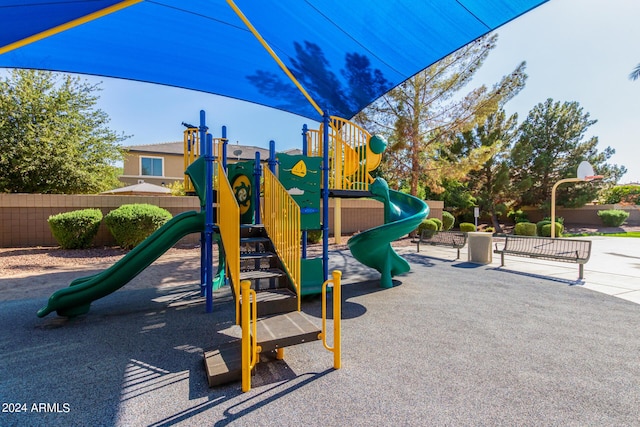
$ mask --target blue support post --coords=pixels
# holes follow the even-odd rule
[[[206,280],[205,269],[204,267],[206,263],[206,246],[205,242],[206,242],[205,232],[204,231],[200,233],[200,244],[201,248],[200,255],[200,263],[201,267],[200,272],[200,296],[206,296]],[[204,206],[201,206],[201,212],[206,209]]]
[[[328,250],[329,228],[329,146],[329,122],[330,118],[329,114],[325,110],[323,117],[323,159],[322,163],[323,181],[322,195],[323,199],[322,227],[323,237],[323,281],[328,280]]]
[[[254,189],[253,193],[254,199],[254,224],[261,224],[260,193],[261,169],[260,156],[260,152],[256,151],[255,154],[254,177]]]
[[[269,154],[268,165],[271,172],[275,175],[276,173],[276,164],[277,164],[275,148],[275,141],[271,140],[269,143]]]
[[[205,242],[206,242],[205,232],[204,231],[200,233],[200,244],[201,248],[200,259],[201,257],[200,263],[201,267],[200,274],[200,296],[206,296],[206,279],[205,270],[204,266],[206,265],[206,246]],[[205,206],[201,206],[201,212],[206,210]]]
[[[206,164],[205,197],[205,231],[204,254],[205,262],[203,266],[204,270],[206,305],[206,312],[210,314],[213,310],[213,297],[212,293],[213,277],[213,263],[212,259],[213,245],[213,158],[213,147],[212,136],[207,134],[207,129],[204,110],[200,110],[200,141],[205,141],[204,152],[204,156]]]
[[[307,156],[308,151],[307,142],[307,136],[308,128],[306,124],[304,124],[302,130],[302,150],[303,156]],[[301,256],[302,260],[307,258],[307,243],[308,233],[305,228],[302,232],[302,245],[301,249],[302,251]]]
[[[227,145],[228,141],[227,136],[227,130],[226,126],[222,126],[222,146],[221,153],[219,153],[219,154],[221,158],[223,170],[226,172],[227,170]]]

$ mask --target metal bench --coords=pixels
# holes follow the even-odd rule
[[[454,231],[445,231],[423,230],[420,234],[419,238],[414,241],[417,243],[417,252],[420,252],[420,243],[435,246],[443,246],[457,249],[457,259],[460,259],[460,249],[464,247],[466,243],[467,237],[466,233]]]
[[[496,243],[494,253],[501,254],[501,266],[504,266],[504,254],[510,255],[550,260],[554,261],[575,263],[579,264],[579,279],[583,279],[584,273],[584,264],[590,259],[591,245],[591,240],[539,237],[512,235],[506,235],[504,245],[500,250],[498,247],[499,243]]]

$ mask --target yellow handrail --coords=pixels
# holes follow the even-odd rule
[[[334,189],[368,190],[368,185],[374,180],[369,173],[380,164],[381,155],[372,153],[369,146],[371,135],[363,128],[354,123],[342,118],[331,116],[329,124],[329,149],[330,177],[329,188]],[[318,131],[309,130],[307,134],[307,155],[312,156],[323,156],[322,144],[324,129],[322,125]]]
[[[293,282],[298,297],[300,297],[301,271],[301,245],[300,208],[291,196],[269,169],[264,170],[264,207],[262,217],[265,228],[274,245],[276,252],[280,258],[286,271]],[[298,298],[298,312],[300,309],[300,298]]]
[[[322,142],[320,138],[320,131],[316,130],[309,129],[307,132],[307,156],[313,156],[322,157]]]
[[[184,170],[186,171],[191,164],[200,157],[202,144],[200,140],[200,132],[198,128],[187,128],[183,133],[183,160]],[[220,146],[227,138],[213,138],[212,154],[215,158],[219,158],[220,154]],[[185,192],[194,192],[195,190],[189,176],[185,174],[184,179],[184,188]]]
[[[183,133],[183,141],[184,145],[183,150],[184,168],[185,172],[190,165],[198,158],[200,154],[199,133],[197,128],[188,128]],[[194,192],[194,187],[188,175],[185,174],[184,179],[184,188],[185,192]]]
[[[341,365],[341,276],[341,272],[335,269],[332,273],[332,278],[325,281],[322,286],[322,331],[318,337],[323,342],[323,346],[329,351],[333,352],[334,358],[334,369],[340,369]],[[327,343],[326,310],[327,312],[326,293],[328,285],[332,285],[333,291],[333,324],[334,328],[333,339],[333,347],[330,347]]]
[[[243,302],[242,306],[241,325],[242,330],[241,349],[242,379],[242,392],[250,391],[251,387],[251,372],[258,360],[258,356],[262,349],[257,344],[257,313],[256,292],[251,289],[251,282],[244,279],[241,283],[242,300]]]
[[[217,208],[217,222],[219,226],[223,245],[228,272],[234,292],[236,303],[236,323],[239,323],[240,281],[240,212],[239,207],[222,165],[218,161],[217,166],[217,195],[218,199]]]

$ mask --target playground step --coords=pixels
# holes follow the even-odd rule
[[[297,311],[276,315],[257,320],[257,337],[258,345],[262,347],[262,352],[271,351],[276,349],[318,340],[318,336],[322,329],[314,322],[310,316],[305,313]]]
[[[260,318],[257,322],[257,342],[263,353],[273,351],[277,349],[314,341],[318,339],[321,329],[310,316],[302,312],[295,311],[293,312]],[[209,386],[213,387],[241,380],[242,375],[241,356],[241,340],[239,339],[221,345],[217,348],[204,352],[204,362]]]
[[[288,284],[288,278],[285,272],[279,269],[273,268],[267,269],[240,271],[240,280],[248,280],[252,282],[252,288],[257,291],[272,289],[286,288]]]
[[[298,302],[295,293],[287,288],[280,289],[273,289],[258,291],[256,291],[257,311],[257,315],[261,317],[294,311],[298,310]],[[242,297],[240,300],[240,304],[242,304]]]
[[[241,271],[254,270],[261,270],[274,268],[278,267],[278,263],[277,256],[274,252],[246,252],[240,254],[240,267]]]
[[[240,231],[240,235],[241,239],[247,238],[262,237],[266,237],[267,235],[264,225],[260,224],[245,224],[241,226]]]
[[[241,363],[241,340],[239,339],[223,344],[218,348],[208,351],[204,351],[204,362],[209,386],[212,387],[239,380],[242,372]]]
[[[270,250],[272,245],[270,239],[267,237],[242,237],[240,240],[240,249],[241,253],[252,252],[266,252]]]

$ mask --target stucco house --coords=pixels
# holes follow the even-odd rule
[[[118,179],[127,185],[143,183],[149,183],[157,185],[168,185],[175,181],[182,181],[184,177],[184,141],[130,146],[125,147],[128,151],[124,161],[123,173]],[[252,146],[229,143],[227,147],[227,163],[234,163],[238,161],[255,159],[255,151],[260,152],[261,161],[265,163],[269,155],[268,149]],[[297,149],[283,151],[288,154],[301,154],[301,150]]]

